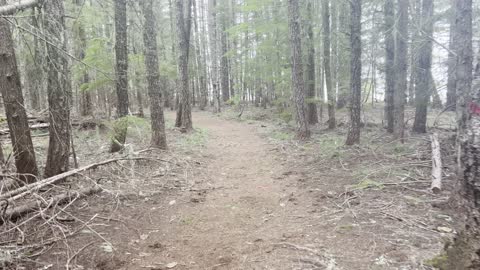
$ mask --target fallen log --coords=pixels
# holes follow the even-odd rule
[[[430,137],[431,137],[432,149],[432,180],[431,189],[433,193],[437,194],[441,192],[442,184],[442,169],[441,150],[438,138],[438,134],[437,133],[433,133]]]
[[[9,210],[5,211],[0,221],[0,225],[5,223],[5,221],[11,220],[15,220],[24,216],[29,213],[52,207],[57,205],[66,203],[78,198],[86,197],[99,192],[102,190],[99,186],[94,186],[96,187],[85,188],[78,191],[69,192],[57,195],[47,200],[36,200]]]
[[[49,128],[51,124],[47,123],[40,123],[36,122],[38,123],[29,126],[29,129],[32,130],[44,130]],[[10,134],[10,130],[8,129],[1,129],[0,131],[0,135],[8,135]],[[72,122],[71,125],[75,127],[79,126],[82,127],[83,123],[76,122]]]
[[[10,202],[16,200],[34,192],[36,192],[47,186],[56,184],[65,179],[71,176],[73,176],[87,170],[94,169],[100,166],[116,162],[123,160],[141,160],[146,159],[141,157],[134,158],[119,158],[111,159],[100,162],[95,163],[76,169],[48,178],[42,180],[37,182],[26,185],[14,190],[5,193],[0,196],[0,201],[6,201]]]
[[[36,130],[47,129],[49,128],[49,124],[47,123],[42,123],[40,124],[31,125],[30,127],[30,130]],[[0,130],[0,135],[7,135],[11,132],[10,131],[9,129],[2,129],[4,130]]]

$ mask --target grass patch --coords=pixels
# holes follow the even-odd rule
[[[425,261],[424,263],[426,266],[430,266],[435,268],[443,270],[447,270],[447,264],[448,258],[446,254],[441,254]]]
[[[208,131],[206,129],[198,128],[193,131],[193,132],[189,133],[184,136],[180,138],[179,145],[185,148],[203,147],[206,145],[209,135],[208,136]]]
[[[384,186],[382,183],[368,179],[365,179],[353,186],[351,186],[352,189],[357,190],[363,190],[372,188],[381,190],[382,188],[383,190]]]
[[[275,131],[270,134],[270,138],[281,141],[286,141],[294,139],[294,134],[293,134],[286,132],[279,131]]]
[[[328,133],[323,135],[317,139],[315,141],[319,148],[319,154],[325,157],[333,157],[331,158],[341,157],[345,152],[340,150],[342,149],[341,148],[344,144],[344,138],[334,133]]]

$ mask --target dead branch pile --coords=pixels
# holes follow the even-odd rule
[[[183,158],[171,153],[166,156],[164,152],[149,149],[131,153],[131,156],[114,158],[92,163],[83,167],[27,185],[18,185],[21,177],[15,174],[7,175],[0,175],[4,178],[0,183],[0,263],[0,269],[7,269],[20,263],[27,263],[47,252],[58,243],[65,247],[74,244],[73,237],[87,229],[95,238],[95,242],[103,243],[113,248],[113,246],[103,234],[96,231],[97,221],[106,219],[96,209],[97,205],[111,204],[115,208],[122,200],[136,197],[145,198],[174,189],[189,189],[193,184],[190,179],[191,171],[203,164],[190,158]],[[67,270],[75,255],[68,254]],[[82,198],[89,197],[91,198],[78,203]],[[196,176],[197,182],[199,177],[197,172]]]

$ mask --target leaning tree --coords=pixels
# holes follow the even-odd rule
[[[38,174],[36,159],[26,112],[18,67],[14,47],[14,43],[7,18],[0,18],[0,91],[2,95],[4,103],[10,135],[14,153],[15,163],[17,169],[17,173],[23,176],[21,179],[27,182],[32,182]],[[0,0],[0,4],[6,9],[6,0]]]

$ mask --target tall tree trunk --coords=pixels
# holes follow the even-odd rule
[[[218,114],[221,110],[221,106],[219,88],[218,71],[218,61],[217,38],[217,10],[216,12],[217,4],[217,0],[208,0],[209,14],[209,19],[208,28],[210,48],[212,66],[211,64],[211,72],[212,82],[214,111]]]
[[[112,152],[117,152],[123,149],[126,139],[128,127],[128,123],[122,118],[128,116],[129,112],[128,78],[128,51],[127,28],[127,0],[114,0],[115,26],[115,36],[116,42],[115,46],[116,64],[116,84],[117,106],[117,122],[114,128],[114,133],[110,150]]]
[[[396,72],[395,67],[395,36],[394,32],[395,28],[395,13],[394,0],[386,0],[384,6],[385,26],[385,42],[386,54],[385,67],[386,77],[385,100],[385,117],[387,130],[390,134],[394,132],[394,106],[395,84],[396,79],[395,76]]]
[[[456,103],[458,133],[463,134],[466,127],[469,115],[468,111],[472,101],[471,85],[472,67],[470,63],[472,62],[472,0],[456,0],[456,14],[455,37],[457,45],[455,48],[455,52],[457,56],[455,76],[456,78],[456,82],[457,104]],[[480,70],[477,69],[476,87],[478,86],[477,83],[480,78]],[[474,97],[477,102],[479,97]],[[480,53],[477,59],[480,59]],[[477,92],[472,93],[477,95]]]
[[[179,105],[177,109],[176,127],[180,127],[188,131],[190,131],[193,127],[192,123],[191,100],[191,94],[189,90],[189,71],[188,67],[189,61],[190,37],[191,23],[191,0],[175,0],[175,10],[176,24],[177,42],[179,50],[177,58],[178,58],[178,83],[180,91],[179,94]]]
[[[323,20],[323,39],[324,61],[324,68],[325,76],[326,88],[328,99],[328,112],[329,118],[328,123],[329,129],[334,129],[336,126],[335,108],[336,102],[335,98],[336,94],[332,86],[331,65],[331,58],[330,35],[330,21],[329,0],[322,0]]]
[[[457,104],[459,155],[459,176],[462,186],[460,193],[464,200],[467,213],[465,225],[455,238],[453,244],[447,252],[448,261],[445,269],[453,270],[474,269],[480,269],[480,207],[479,203],[480,197],[480,64],[477,63],[472,91],[472,22],[472,0],[456,0],[456,24],[455,28],[457,45],[455,51],[457,55],[456,80],[456,92],[458,96]]]
[[[144,17],[145,19],[143,36],[145,48],[145,63],[147,74],[147,89],[150,101],[151,121],[152,134],[151,137],[151,146],[162,149],[167,149],[167,143],[165,131],[165,124],[162,100],[162,91],[160,81],[159,67],[157,43],[157,32],[156,19],[154,15],[154,0],[145,0],[142,5]]]
[[[82,71],[83,74],[80,82],[81,108],[80,112],[82,116],[89,116],[93,115],[93,107],[91,93],[90,89],[84,86],[90,82],[88,71],[87,69]],[[83,61],[86,56],[87,42],[87,38],[85,28],[81,20],[76,20],[76,32],[78,40],[78,44],[76,41],[77,51],[77,58]],[[84,4],[84,0],[76,0],[75,4],[81,8]]]
[[[224,2],[221,11],[220,18],[219,28],[220,40],[220,48],[221,52],[220,61],[220,80],[222,96],[222,100],[225,102],[230,99],[230,91],[229,72],[227,52],[228,52],[228,45],[226,29],[227,29],[227,16]]]
[[[407,73],[408,65],[407,61],[408,53],[407,54],[408,47],[408,2],[403,0],[397,0],[398,12],[396,43],[395,66],[396,79],[394,99],[394,134],[395,138],[403,140],[405,127],[404,126],[405,105],[407,86]]]
[[[457,42],[455,35],[455,31],[456,5],[457,0],[450,0],[451,7],[449,12],[450,34],[449,44],[448,65],[448,70],[447,93],[447,97],[446,106],[447,110],[451,111],[455,111],[456,109],[457,96],[456,89],[456,76],[455,78],[457,59],[454,53]]]
[[[6,18],[0,18],[0,91],[2,95],[14,153],[15,163],[17,169],[17,173],[24,175],[21,179],[27,183],[34,182],[37,175],[38,177],[38,171],[35,154],[28,122],[20,80],[16,57],[14,49],[14,42]],[[0,0],[0,5],[5,5],[7,0]]]
[[[49,40],[46,46],[48,55],[47,61],[48,75],[48,98],[50,123],[49,130],[49,143],[47,160],[45,168],[45,176],[50,177],[68,171],[69,167],[69,160],[71,136],[70,119],[70,108],[71,94],[69,85],[68,64],[66,56],[58,50],[57,46],[61,46],[65,52],[67,44],[65,32],[65,12],[62,0],[52,0],[44,3],[44,29]]]
[[[299,4],[297,0],[288,0],[288,16],[289,32],[291,51],[292,73],[292,80],[294,103],[297,126],[297,138],[302,139],[306,139],[310,137],[310,132],[306,117],[305,94],[305,87],[303,73],[302,53],[300,19]]]
[[[306,99],[307,97],[307,113],[308,123],[313,125],[318,123],[318,116],[316,98],[316,93],[315,89],[316,85],[315,74],[316,69],[315,64],[315,44],[313,28],[314,20],[313,22],[313,17],[314,9],[313,11],[312,1],[309,1],[307,5],[307,10],[308,14],[307,25],[308,50],[307,57],[307,69],[306,73],[307,91]]]
[[[362,0],[352,0],[351,3],[351,50],[352,48],[351,57],[351,90],[350,121],[350,127],[348,132],[346,144],[348,145],[352,145],[360,143],[361,119],[361,93],[362,87],[361,82],[362,68],[361,57],[362,53],[361,30],[362,4]]]
[[[418,47],[419,49],[418,43],[420,43],[420,30],[422,10],[421,11],[422,4],[422,0],[415,0],[411,9],[412,16],[412,20],[411,24],[412,26],[410,46],[410,70],[408,95],[409,95],[408,101],[409,105],[415,105],[415,97],[416,81],[417,71]]]
[[[36,34],[33,38],[33,48],[32,65],[26,66],[26,88],[28,89],[31,109],[35,111],[40,111],[42,106],[41,97],[44,91],[44,69],[43,64],[44,60],[44,54],[41,48],[41,44]],[[35,29],[39,29],[39,25],[38,21],[39,19],[38,8],[34,8],[32,11],[32,25]]]
[[[443,106],[441,98],[438,92],[438,91],[434,77],[432,71],[430,70],[429,76],[430,88],[432,99],[432,108],[438,109],[442,109]]]
[[[172,0],[168,0],[169,20],[170,24],[171,46],[171,53],[173,61],[172,65],[176,66],[178,71],[178,69],[176,61],[178,56],[176,47],[177,45],[177,40],[175,23],[176,17],[175,19],[174,7],[172,3]],[[165,107],[169,107],[172,111],[177,109],[178,93],[178,77],[173,80],[168,81],[168,87],[165,93]]]
[[[350,29],[351,19],[349,15],[351,13],[349,1],[339,1],[339,31],[336,33],[338,38],[338,42],[339,50],[338,48],[339,55],[338,64],[339,62],[338,71],[338,89],[337,108],[341,109],[347,106],[349,102],[350,92],[351,92],[350,85],[350,78],[351,74],[350,65],[351,52],[350,43]]]
[[[431,92],[431,82],[429,74],[431,69],[432,61],[432,41],[430,37],[433,36],[433,29],[434,19],[433,21],[434,5],[433,0],[423,0],[422,5],[422,21],[421,46],[420,46],[417,64],[416,85],[415,91],[416,103],[415,119],[413,127],[413,131],[417,133],[426,133],[426,129],[428,105]]]
[[[331,52],[331,62],[330,67],[331,65],[332,88],[335,95],[334,99],[335,101],[334,105],[337,109],[337,98],[339,95],[339,81],[338,83],[339,77],[339,30],[340,32],[339,25],[339,8],[340,4],[339,1],[330,1],[330,18],[331,23],[330,28]]]
[[[208,95],[207,76],[207,72],[205,60],[205,48],[203,42],[204,42],[203,37],[199,30],[200,18],[204,17],[198,15],[199,11],[197,2],[198,0],[193,0],[193,17],[195,36],[195,45],[197,60],[196,58],[198,69],[199,83],[198,87],[199,91],[199,106],[200,110],[205,110],[208,103]]]

